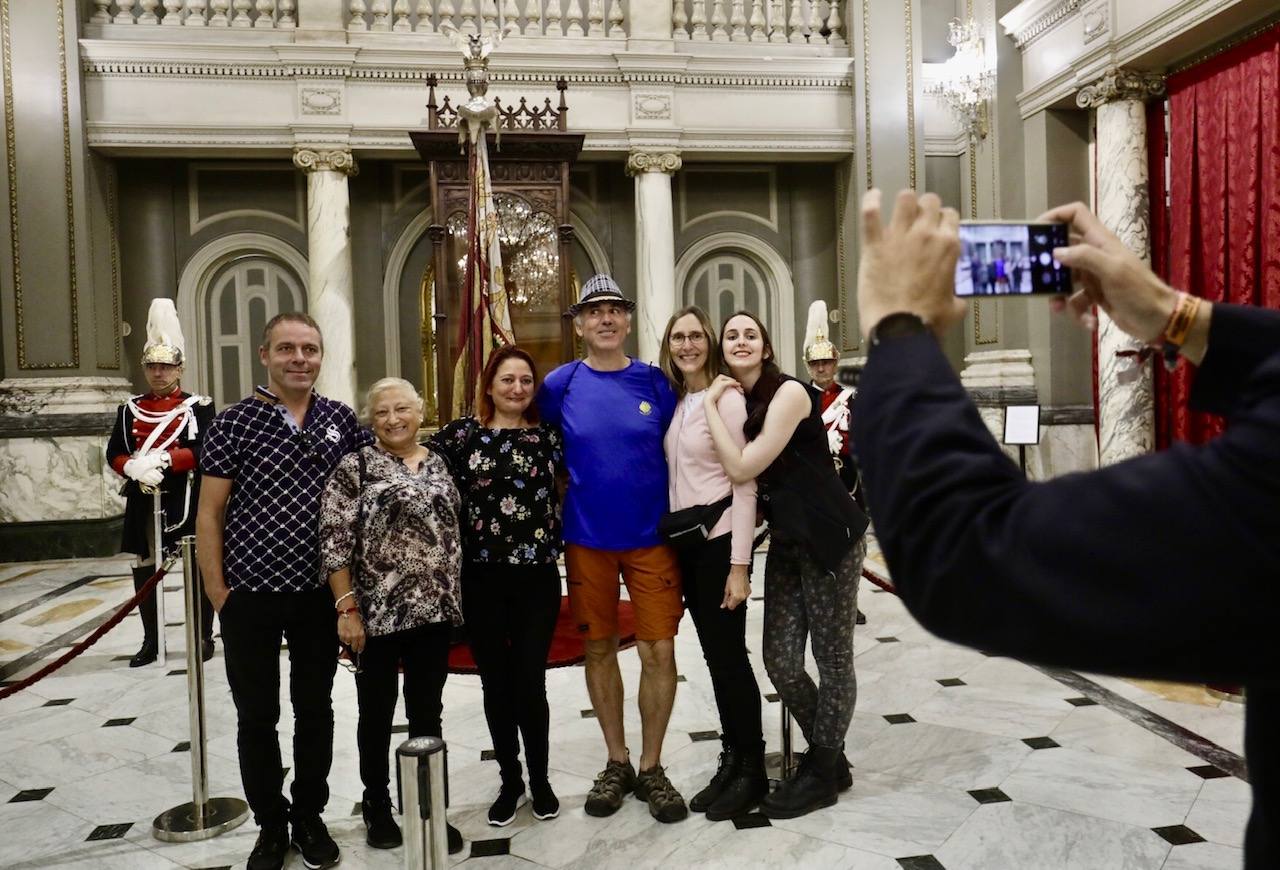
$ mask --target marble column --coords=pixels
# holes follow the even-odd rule
[[[637,304],[633,327],[638,337],[640,359],[656,363],[665,324],[676,307],[673,207],[671,177],[683,165],[680,156],[673,152],[651,152],[637,151],[629,155],[626,172],[636,178],[636,240],[637,262],[635,291]]]
[[[1165,85],[1161,76],[1117,69],[1079,91],[1076,104],[1096,111],[1097,215],[1135,254],[1149,262],[1149,204],[1145,101],[1162,93]],[[1125,335],[1103,312],[1098,311],[1099,457],[1101,464],[1106,465],[1151,452],[1155,447],[1152,362],[1138,366],[1132,356],[1119,356],[1120,352],[1141,349],[1141,343]]]
[[[316,389],[323,395],[356,406],[356,377],[354,361],[355,335],[348,176],[357,173],[356,161],[349,151],[298,149],[294,155],[294,164],[307,173],[308,237],[309,280],[307,293],[309,313],[319,324],[324,340],[324,358]]]

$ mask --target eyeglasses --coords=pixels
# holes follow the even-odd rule
[[[707,339],[707,334],[700,331],[686,333],[674,333],[669,336],[669,343],[673,346],[680,346],[687,343],[694,346],[700,346],[706,343]]]
[[[311,461],[317,461],[321,458],[319,451],[319,440],[307,430],[298,430],[297,435],[299,444],[302,448],[307,459]]]
[[[338,660],[338,665],[354,675],[359,675],[363,673],[361,662],[361,655],[353,650],[349,645],[345,644],[340,641],[340,654]]]

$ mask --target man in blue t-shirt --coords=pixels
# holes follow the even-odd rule
[[[589,792],[584,809],[589,815],[607,816],[617,811],[629,791],[648,802],[653,817],[670,823],[687,817],[687,807],[660,765],[661,747],[675,698],[674,638],[683,612],[679,570],[675,554],[660,541],[656,525],[667,509],[667,469],[662,439],[678,402],[665,376],[657,367],[629,358],[623,350],[635,306],[608,275],[596,275],[584,285],[579,302],[568,309],[587,350],[586,358],[565,364],[548,375],[537,396],[543,421],[562,428],[569,485],[563,510],[569,602],[580,631],[585,635],[587,688],[608,749],[608,763]],[[623,686],[617,659],[619,575],[627,586],[635,617],[636,639],[642,667],[639,695],[643,742],[638,775],[630,760],[623,725]]]

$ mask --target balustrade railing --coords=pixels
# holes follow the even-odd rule
[[[849,44],[842,0],[672,0],[672,34],[674,39],[698,42],[777,43],[842,46]]]
[[[466,35],[485,33],[509,27],[511,35],[562,37],[625,38],[626,0],[475,0],[350,0],[347,30],[354,32],[438,32],[448,23]],[[663,2],[663,0],[640,0],[640,2]]]
[[[264,30],[290,30],[296,28],[298,0],[92,0],[93,11],[89,19],[90,23],[106,25],[141,25],[255,29]]]

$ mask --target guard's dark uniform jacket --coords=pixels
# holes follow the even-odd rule
[[[193,534],[199,493],[198,465],[200,444],[215,415],[212,400],[207,397],[198,397],[190,406],[190,413],[178,412],[166,425],[155,441],[156,446],[165,443],[176,432],[176,436],[166,449],[171,459],[170,465],[164,472],[162,503],[164,512],[164,544],[167,549],[184,535]],[[150,419],[167,415],[192,398],[191,394],[179,390],[165,397],[149,393],[135,397],[120,407],[107,448],[107,458],[113,470],[124,477],[124,465],[147,440],[158,424]],[[145,558],[149,556],[148,531],[154,521],[153,496],[143,492],[139,482],[126,477],[122,491],[126,498],[126,505],[121,550]]]

